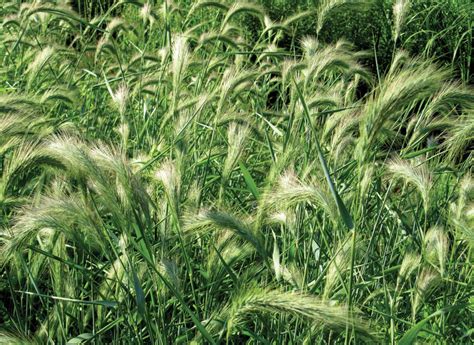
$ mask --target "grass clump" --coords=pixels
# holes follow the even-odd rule
[[[392,40],[383,47],[391,52],[385,69],[378,65],[376,51],[360,51],[347,39],[328,40],[328,30],[337,16],[354,10],[371,11],[369,1],[321,1],[314,9],[276,18],[261,3],[209,1],[83,2],[33,1],[25,4],[9,3],[2,8],[0,95],[0,343],[156,343],[405,343],[468,342],[472,336],[473,214],[472,160],[474,92],[466,80],[466,61],[457,57],[469,48],[461,38],[451,67],[438,63],[429,53],[417,57],[403,49],[410,41],[406,31],[415,20],[416,1],[392,1],[394,22],[389,31]],[[311,35],[298,36],[300,26],[313,16],[318,19]],[[247,22],[256,24],[250,32]]]

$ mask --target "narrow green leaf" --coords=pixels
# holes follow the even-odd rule
[[[135,292],[136,301],[137,305],[138,311],[142,316],[143,317],[145,317],[146,308],[145,307],[145,295],[143,290],[141,287],[140,282],[135,270],[132,266],[131,269],[133,277],[133,281]]]
[[[222,256],[217,247],[212,243],[212,245],[220,261],[234,283],[234,285],[238,286],[239,282],[238,278],[235,274],[231,267],[230,267]]]
[[[177,288],[170,282],[164,276],[151,261],[147,260],[150,266],[156,273],[167,287],[173,294],[179,302],[182,307],[188,314],[199,331],[207,341],[208,343],[213,344],[217,344],[213,338],[209,333],[205,327],[197,317],[186,303],[183,296]]]
[[[118,303],[114,301],[99,300],[93,301],[82,300],[63,297],[57,296],[48,295],[30,292],[28,291],[17,291],[17,292],[29,295],[43,297],[48,298],[59,301],[76,303],[90,305],[97,305],[112,308],[117,307]]]
[[[78,336],[67,341],[66,345],[73,344],[80,344],[85,343],[94,338],[95,336],[94,334],[90,333],[85,333],[78,335]]]
[[[343,221],[348,228],[351,229],[354,227],[352,218],[343,202],[338,193],[331,178],[328,167],[323,154],[317,137],[316,132],[311,121],[308,108],[301,91],[295,80],[293,80],[295,85],[298,96],[303,106],[304,114],[309,124],[315,140],[318,157],[319,159],[330,190],[334,198]]]
[[[466,304],[458,304],[441,309],[433,313],[424,319],[418,322],[405,333],[398,343],[400,345],[410,345],[414,343],[420,331],[422,331],[427,322],[434,317],[446,312],[458,309],[462,309],[466,307]]]
[[[250,173],[244,164],[245,163],[239,162],[239,166],[243,176],[246,184],[248,188],[255,198],[257,199],[259,198],[259,194],[258,189]]]
[[[409,159],[414,158],[421,155],[434,150],[438,148],[438,146],[431,146],[426,148],[425,148],[418,151],[408,153],[401,156],[401,157],[405,159]]]

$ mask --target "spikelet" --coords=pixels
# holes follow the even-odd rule
[[[361,167],[361,172],[362,178],[360,182],[360,191],[361,197],[365,197],[368,193],[372,184],[375,170],[375,166],[372,164],[367,164]]]
[[[130,130],[128,123],[126,123],[122,122],[117,129],[117,131],[120,135],[122,139],[122,147],[124,151],[126,150],[129,136]]]
[[[206,45],[207,44],[213,44],[216,42],[221,42],[227,45],[232,47],[237,50],[239,49],[239,42],[229,33],[224,33],[212,31],[211,32],[207,32],[200,35],[199,40],[199,47],[198,49]]]
[[[64,103],[74,104],[76,99],[78,98],[78,94],[76,90],[69,90],[65,88],[60,87],[56,87],[47,90],[41,95],[40,101],[42,104],[55,102],[60,101]]]
[[[209,275],[210,281],[218,281],[228,274],[227,267],[235,267],[256,252],[255,249],[250,243],[242,243],[238,237],[234,236],[234,233],[227,231],[228,232],[223,232],[216,236],[216,248],[208,257],[206,268]],[[218,255],[216,251],[220,252]]]
[[[26,206],[18,213],[14,220],[14,226],[1,234],[5,239],[1,251],[3,259],[8,259],[17,251],[22,249],[33,241],[40,232],[43,235],[52,234],[52,230],[59,231],[81,248],[88,249],[106,248],[107,244],[98,235],[98,220],[91,216],[91,210],[76,195],[68,196],[63,193],[54,197],[45,197],[41,198],[41,203],[37,206]]]
[[[282,273],[282,266],[280,260],[280,251],[278,246],[278,242],[274,231],[272,229],[273,241],[274,241],[272,257],[273,264],[273,268],[275,272],[275,276],[277,281],[279,281],[281,277]]]
[[[225,230],[230,230],[236,235],[247,241],[254,246],[258,254],[267,260],[267,252],[264,245],[264,239],[262,235],[258,230],[254,231],[251,225],[251,221],[241,219],[231,214],[220,211],[201,210],[198,215],[186,215],[184,222],[184,230],[187,235],[204,233],[214,229]]]
[[[281,211],[277,212],[276,212],[270,215],[267,220],[269,224],[273,224],[274,223],[286,225],[289,217],[287,212]]]
[[[181,81],[188,65],[190,61],[190,57],[186,37],[182,36],[176,36],[173,42],[172,49],[172,61],[171,70],[173,77],[173,87],[176,93],[179,88]]]
[[[400,291],[402,287],[404,282],[408,279],[411,274],[418,270],[421,262],[421,256],[417,254],[413,253],[407,253],[404,257],[400,267],[396,285],[396,291]]]
[[[393,30],[394,36],[394,40],[397,41],[400,36],[401,30],[406,18],[407,13],[408,14],[411,5],[410,0],[395,0],[393,6],[393,10],[394,26]]]
[[[121,255],[114,260],[106,271],[106,279],[101,287],[101,291],[104,296],[112,296],[117,295],[115,289],[124,283],[127,285],[126,269],[130,264],[129,260],[129,256],[127,251],[128,241],[129,243],[127,236],[122,233],[118,239],[118,248]],[[123,298],[125,296],[122,294],[118,295]]]
[[[430,191],[432,187],[432,177],[430,172],[428,168],[425,163],[418,166],[411,164],[407,161],[397,157],[391,160],[388,164],[388,169],[391,174],[396,178],[400,178],[407,183],[412,184],[416,187],[418,191],[421,195],[425,212],[429,212],[428,211],[430,200]]]
[[[291,315],[318,324],[323,325],[336,332],[344,331],[346,327],[352,328],[360,336],[368,340],[373,337],[367,327],[367,323],[361,319],[355,314],[351,315],[345,306],[341,305],[331,305],[314,296],[301,293],[284,292],[277,290],[265,289],[246,286],[243,290],[233,297],[229,305],[221,312],[219,316],[226,321],[228,338],[233,332],[235,327],[244,323],[250,315],[258,313],[265,313],[285,315]],[[212,328],[211,332],[216,332]]]
[[[164,189],[170,203],[176,213],[179,214],[179,204],[181,189],[181,174],[175,162],[167,160],[163,162],[158,171],[156,171],[155,176],[156,180],[160,181]]]
[[[436,267],[440,270],[441,276],[443,276],[445,269],[445,264],[448,254],[448,239],[442,228],[438,226],[434,226],[428,230],[424,237],[424,252],[425,260]]]
[[[168,259],[164,259],[164,258],[160,260],[162,261],[157,261],[156,269],[172,284],[175,289],[181,289],[181,281],[179,275],[179,269],[175,261]]]
[[[150,16],[151,12],[151,6],[149,2],[145,2],[140,10],[139,14],[145,21]]]
[[[228,10],[224,19],[222,23],[222,27],[226,24],[235,16],[239,14],[244,13],[250,14],[256,17],[263,22],[265,15],[264,11],[263,11],[262,7],[257,4],[248,3],[240,2],[236,2]]]
[[[98,63],[100,54],[107,48],[111,46],[109,40],[106,35],[104,35],[98,40],[96,45],[94,58],[96,63]]]
[[[353,116],[346,116],[338,123],[333,132],[330,143],[331,145],[330,153],[333,158],[335,162],[345,162],[344,158],[347,157],[347,153],[351,154],[353,150],[352,148],[355,144],[355,139],[353,134],[357,127],[358,123],[357,117]],[[350,115],[347,113],[341,112],[341,114]],[[333,169],[338,169],[335,165]]]
[[[310,58],[314,56],[317,52],[320,47],[318,40],[313,37],[309,36],[305,36],[301,41],[301,46],[304,52],[306,58]]]
[[[307,63],[307,68],[304,70],[305,86],[311,85],[314,80],[324,79],[324,76],[332,73],[345,74],[349,76],[358,75],[362,77],[366,80],[370,80],[370,74],[357,61],[357,55],[352,52],[352,45],[343,40],[340,40],[334,44],[329,45],[318,49],[317,41],[307,38],[303,42],[306,46],[306,50],[305,59]],[[331,86],[335,89],[334,85]]]
[[[126,84],[122,82],[112,95],[112,99],[113,103],[121,115],[122,116],[124,115],[127,107],[129,96],[129,90]]]
[[[32,62],[29,64],[26,72],[28,75],[28,88],[30,88],[33,82],[37,77],[39,73],[47,62],[55,55],[56,49],[50,46],[47,46],[40,51],[34,58]]]
[[[241,72],[232,66],[225,71],[222,77],[221,85],[220,89],[219,100],[216,112],[219,114],[223,112],[225,105],[230,103],[229,98],[235,95],[241,90],[245,91],[248,90],[248,85],[253,82],[255,77],[257,73],[254,71],[242,70]]]
[[[154,24],[155,20],[155,18],[153,14],[153,10],[152,6],[149,2],[145,2],[140,10],[139,15],[143,20],[145,22],[149,22],[151,27]]]
[[[18,334],[16,334],[8,333],[4,331],[0,331],[0,345],[35,345],[39,343],[37,340],[25,337],[25,336]]]
[[[126,23],[124,19],[119,17],[115,17],[107,24],[106,31],[106,35],[109,40],[110,38],[114,36],[112,35],[113,33],[122,29],[125,29]]]
[[[36,168],[38,164],[44,163],[48,163],[52,166],[57,165],[54,159],[51,159],[45,150],[44,146],[36,141],[29,142],[27,141],[15,146],[17,148],[11,152],[10,159],[5,162],[2,168],[2,175],[0,181],[0,195],[7,196],[9,191],[15,189],[18,180],[22,175],[27,174],[31,171]]]
[[[338,219],[336,206],[330,194],[318,184],[312,184],[312,185],[301,182],[291,170],[288,170],[280,176],[279,182],[277,188],[269,191],[265,196],[266,204],[266,209],[284,210],[295,206],[300,203],[306,202],[316,207],[321,207],[332,220],[337,223]]]
[[[448,138],[444,144],[446,148],[447,154],[447,159],[453,162],[459,161],[463,154],[470,151],[468,150],[469,144],[474,143],[474,120],[473,111],[472,113],[457,117],[453,127],[448,130]],[[473,160],[472,150],[469,152],[471,153],[466,159],[466,161]]]
[[[354,5],[360,7],[368,1],[362,0],[323,0],[318,3],[317,14],[317,18],[316,33],[319,34],[324,24],[324,23],[331,11],[340,7],[347,5]]]
[[[473,90],[457,82],[448,82],[434,95],[427,106],[422,119],[417,120],[421,120],[426,124],[437,114],[448,114],[453,113],[461,115],[467,115],[474,110],[474,94]]]
[[[414,294],[415,294],[412,306],[412,316],[415,321],[415,317],[416,319],[416,314],[421,306],[425,302],[440,283],[441,281],[439,273],[433,269],[425,267],[417,277],[416,285]]]
[[[224,181],[228,179],[236,163],[240,157],[244,149],[244,144],[249,133],[249,127],[246,125],[239,125],[235,123],[231,123],[228,128],[227,135],[228,142],[228,146],[227,155],[224,164],[222,172],[222,176]]]
[[[380,152],[376,148],[382,138],[380,135],[382,129],[387,127],[397,115],[401,118],[406,114],[412,111],[416,111],[416,105],[421,101],[427,100],[440,90],[448,78],[448,71],[433,64],[416,59],[408,59],[404,53],[398,53],[394,58],[390,70],[378,88],[371,95],[366,101],[361,111],[360,128],[359,127],[360,135],[355,152],[355,155],[359,162],[372,159],[375,152]]]
[[[459,188],[459,194],[456,207],[455,205],[456,214],[456,218],[461,218],[462,213],[468,202],[474,199],[474,179],[471,174],[466,174],[461,181]]]

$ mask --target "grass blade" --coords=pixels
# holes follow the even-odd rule
[[[334,198],[341,216],[345,225],[351,230],[354,226],[352,218],[337,191],[332,180],[327,164],[320,146],[319,140],[318,139],[310,117],[308,108],[301,91],[298,85],[294,79],[293,81],[299,98],[302,103],[303,107],[303,111],[306,118],[313,134],[317,151],[318,156],[325,176],[330,190]]]

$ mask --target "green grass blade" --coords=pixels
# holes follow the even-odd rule
[[[23,294],[48,298],[58,301],[75,303],[89,305],[96,305],[110,308],[114,308],[118,306],[118,303],[114,301],[101,300],[89,301],[76,299],[57,296],[42,294],[35,293],[27,291],[16,291]]]
[[[91,333],[83,333],[67,341],[66,345],[73,344],[80,344],[85,343],[91,340],[95,337],[95,335]]]
[[[444,308],[437,311],[417,323],[407,331],[399,341],[398,344],[401,345],[410,345],[414,343],[420,331],[422,331],[427,322],[431,319],[448,311],[465,308],[467,304],[459,304],[461,305],[456,305]]]
[[[256,199],[258,200],[259,196],[259,192],[255,182],[250,173],[243,162],[239,162],[239,166],[243,176],[246,184],[249,190],[255,198]]]
[[[323,171],[327,181],[328,185],[337,205],[337,207],[345,225],[351,230],[354,226],[352,218],[337,191],[332,180],[331,176],[318,139],[310,117],[308,108],[301,91],[298,85],[294,79],[293,81],[299,98],[302,103],[303,107],[303,111],[306,118],[313,134],[315,141],[318,157],[320,161]]]

